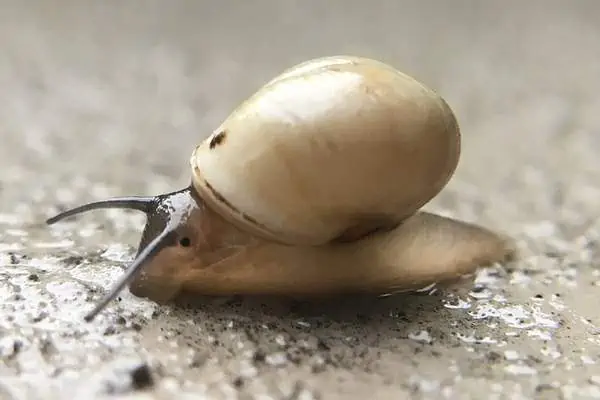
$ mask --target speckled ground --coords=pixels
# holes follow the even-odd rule
[[[114,398],[169,399],[364,399],[441,398],[460,399],[600,399],[600,268],[600,206],[600,115],[600,31],[598,2],[357,1],[170,1],[1,1],[0,24],[0,399]],[[331,300],[324,304],[286,303],[272,299],[197,299],[192,304],[159,306],[125,292],[94,323],[84,324],[82,317],[132,258],[144,220],[140,215],[115,210],[99,211],[48,229],[42,222],[57,209],[108,196],[157,193],[177,189],[188,182],[187,160],[195,142],[208,135],[237,103],[283,69],[308,58],[341,53],[370,56],[387,61],[439,90],[457,112],[464,135],[463,159],[451,185],[426,208],[485,224],[517,238],[523,258],[514,264],[483,269],[474,283],[425,295]]]

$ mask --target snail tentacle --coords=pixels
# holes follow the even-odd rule
[[[66,210],[46,220],[47,225],[51,225],[62,220],[76,215],[82,213],[98,209],[116,208],[123,209],[131,209],[144,212],[146,214],[150,212],[152,205],[157,199],[154,197],[121,197],[103,200],[89,203]]]
[[[128,285],[135,276],[144,265],[163,248],[173,244],[175,240],[175,232],[170,225],[161,234],[156,237],[145,247],[139,252],[133,263],[128,266],[125,272],[105,295],[84,318],[86,322],[93,320],[119,293],[124,287]]]

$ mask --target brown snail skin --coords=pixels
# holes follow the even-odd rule
[[[512,240],[483,227],[422,211],[422,207],[441,191],[456,170],[460,154],[460,130],[452,110],[439,95],[414,79],[379,61],[360,57],[340,56],[310,60],[289,69],[268,83],[237,108],[216,130],[195,148],[190,159],[192,183],[182,190],[153,197],[128,197],[103,200],[71,209],[48,219],[49,224],[85,211],[102,208],[131,208],[148,215],[136,257],[123,276],[85,318],[90,321],[126,286],[137,296],[164,302],[184,292],[206,295],[258,294],[265,295],[320,296],[350,293],[372,293],[378,295],[421,288],[437,282],[450,281],[475,271],[477,267],[503,261],[514,255]]]

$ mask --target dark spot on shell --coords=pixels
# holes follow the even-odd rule
[[[226,137],[226,131],[223,130],[218,133],[210,140],[209,147],[212,151],[215,147],[223,143]]]

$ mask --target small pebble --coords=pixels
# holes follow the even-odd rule
[[[49,316],[48,312],[43,310],[41,310],[31,317],[31,321],[35,323],[40,322]]]
[[[132,386],[136,389],[141,389],[149,387],[153,385],[153,380],[151,372],[149,367],[147,363],[142,363],[135,367],[131,370]]]
[[[241,388],[242,387],[244,383],[244,379],[242,377],[238,376],[239,377],[234,378],[232,382],[233,386],[237,388]]]
[[[320,356],[315,356],[311,361],[311,369],[314,374],[319,373],[325,371],[326,367],[326,362],[324,358]]]
[[[428,344],[432,343],[432,339],[429,333],[425,330],[422,330],[416,333],[410,333],[408,334],[408,338],[415,341]]]
[[[504,352],[504,356],[507,361],[515,361],[519,359],[520,358],[519,353],[513,350],[507,350]]]
[[[255,363],[261,363],[265,361],[266,357],[266,355],[264,351],[259,349],[257,349],[254,353],[252,358]]]
[[[278,367],[283,366],[287,363],[287,357],[285,353],[283,352],[277,352],[267,355],[265,360],[267,364]]]
[[[103,333],[104,336],[108,336],[112,335],[116,333],[116,329],[114,325],[110,325],[108,326],[107,326]]]
[[[23,343],[21,339],[17,337],[6,336],[0,339],[0,357],[4,358],[5,357],[12,357],[18,353],[22,347]]]

